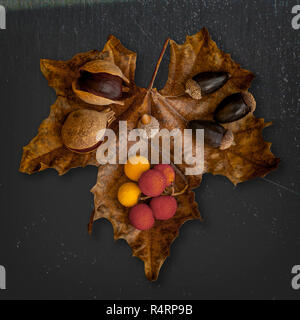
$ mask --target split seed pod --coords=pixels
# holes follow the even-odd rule
[[[77,153],[88,153],[92,152],[98,148],[101,143],[99,135],[98,136],[99,131],[105,129],[115,120],[114,113],[110,108],[102,112],[91,110],[81,109],[83,110],[78,110],[69,114],[62,128],[61,134],[64,145],[70,150]]]
[[[224,99],[217,108],[214,114],[214,120],[220,123],[229,123],[237,121],[243,118],[249,114],[249,113],[254,111],[256,107],[256,102],[252,94],[248,92],[243,92],[241,93],[234,94]]]
[[[77,80],[73,82],[72,87],[75,94],[82,100],[87,103],[95,105],[103,105],[118,104],[123,105],[122,96],[123,92],[129,91],[129,88],[123,86],[123,83],[129,83],[129,80],[125,77],[120,68],[110,61],[100,60],[95,60],[87,63],[80,70],[80,76]]]
[[[190,95],[193,99],[197,100],[201,100],[204,95],[210,94],[218,90],[224,86],[230,78],[230,74],[226,72],[205,72],[197,75],[187,81],[186,86],[186,93]]]
[[[140,129],[146,130],[145,131],[145,136],[142,138],[147,139],[154,138],[157,134],[159,132],[160,126],[159,121],[154,117],[147,114],[146,114],[142,116],[143,117],[139,120],[138,127]]]
[[[225,150],[231,147],[234,141],[234,136],[231,130],[227,130],[222,126],[216,123],[211,121],[194,120],[188,123],[190,124],[188,125],[189,129],[197,130],[198,129],[204,129],[205,131],[204,136],[205,144],[214,148],[220,148],[221,150]]]

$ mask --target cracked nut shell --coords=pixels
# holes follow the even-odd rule
[[[80,75],[77,80],[72,83],[72,88],[74,92],[80,99],[89,104],[96,105],[103,105],[117,104],[124,105],[124,101],[122,101],[122,93],[128,91],[130,88],[122,86],[125,83],[129,84],[129,80],[125,77],[120,68],[110,61],[100,60],[96,60],[86,63],[80,70]]]

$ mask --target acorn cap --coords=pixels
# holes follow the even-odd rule
[[[140,129],[142,129],[146,131],[146,133],[144,137],[142,138],[148,139],[153,138],[158,132],[160,128],[160,126],[159,121],[154,117],[146,114],[139,120],[138,127]],[[155,131],[152,130],[157,130]]]
[[[229,149],[232,145],[234,141],[234,135],[232,131],[231,130],[227,130],[226,133],[225,133],[220,146],[220,150],[224,150]]]
[[[147,114],[144,114],[141,119],[141,123],[144,125],[148,125],[150,124],[152,119],[151,120],[151,116]]]
[[[95,60],[87,63],[79,69],[80,71],[84,71],[95,74],[100,73],[105,73],[120,77],[125,83],[131,83],[125,76],[119,67],[114,64],[113,62],[104,60]],[[113,100],[92,94],[92,93],[81,90],[77,78],[72,84],[72,88],[74,92],[80,99],[89,104],[96,105],[101,105],[105,106],[106,105],[115,104],[124,105],[124,101]]]
[[[66,147],[72,151],[80,153],[88,153],[94,151],[101,143],[97,137],[98,132],[103,129],[106,129],[109,122],[113,121],[113,112],[108,110],[101,112],[96,111],[92,110],[77,110],[77,111],[70,113],[62,128],[61,134],[63,142]]]
[[[254,97],[250,92],[246,91],[245,91],[241,93],[243,99],[245,103],[249,108],[250,106],[251,112],[254,112],[256,109],[256,101]]]
[[[194,80],[193,79],[189,79],[186,83],[186,93],[191,97],[196,100],[201,100],[202,98],[202,93],[200,85]]]

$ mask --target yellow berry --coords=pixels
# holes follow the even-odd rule
[[[118,199],[121,204],[126,207],[132,207],[136,205],[138,203],[140,195],[141,195],[141,191],[136,183],[124,183],[120,188],[118,192]]]
[[[125,173],[128,178],[134,181],[138,181],[142,174],[150,169],[150,164],[147,158],[146,158],[142,156],[133,156],[135,157],[131,157],[125,165]]]

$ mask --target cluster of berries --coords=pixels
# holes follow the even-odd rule
[[[144,157],[138,156],[129,159],[124,169],[127,177],[134,182],[125,183],[120,188],[118,194],[118,201],[124,206],[130,208],[129,217],[130,222],[137,230],[150,230],[154,225],[156,220],[169,220],[176,214],[177,208],[177,201],[173,196],[163,195],[165,189],[173,184],[175,180],[175,172],[172,166],[165,164],[160,164],[151,169],[149,161]],[[146,196],[149,200],[149,204],[143,203],[139,203],[142,194]]]

